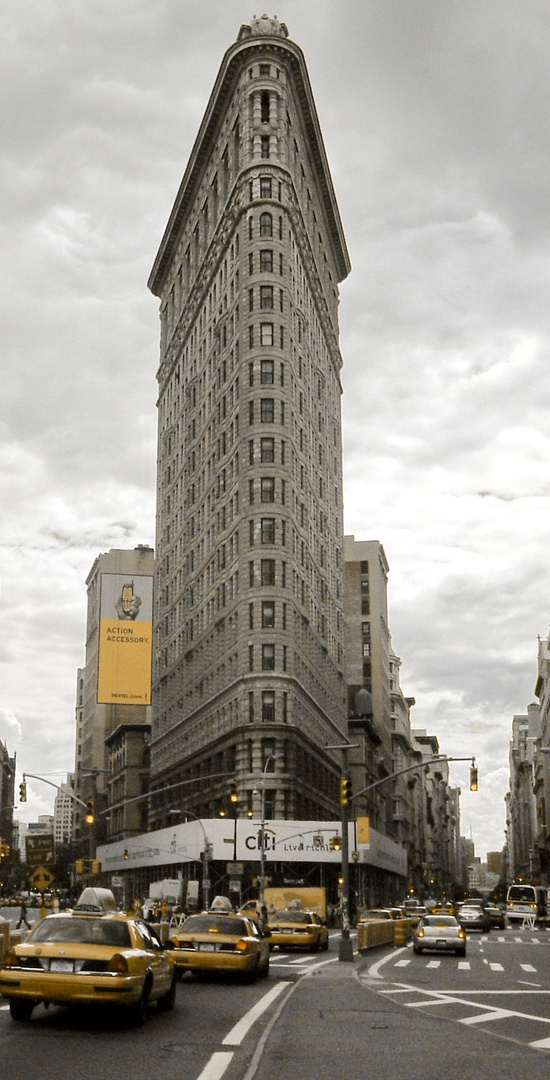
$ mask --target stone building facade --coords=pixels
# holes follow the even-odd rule
[[[263,799],[267,816],[328,819],[338,808],[339,755],[325,747],[341,743],[347,723],[343,665],[343,543],[340,354],[338,340],[338,288],[350,265],[305,61],[283,24],[263,16],[244,27],[225,55],[151,273],[149,287],[160,300],[161,333],[158,406],[157,555],[151,760],[152,806],[149,827],[162,827],[182,804],[203,817],[223,810],[233,778],[240,792],[237,813],[258,813]]]

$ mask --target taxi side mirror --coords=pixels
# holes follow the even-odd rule
[[[266,927],[266,928],[263,929],[262,935],[264,938],[268,938],[272,936],[271,930]]]

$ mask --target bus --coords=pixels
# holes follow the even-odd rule
[[[549,890],[545,887],[528,884],[513,884],[507,889],[506,914],[508,923],[521,922],[525,919],[534,917],[537,922],[546,921],[549,909],[548,896]]]

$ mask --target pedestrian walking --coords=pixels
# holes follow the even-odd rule
[[[32,927],[27,918],[27,903],[25,897],[23,897],[21,903],[20,916],[18,921],[16,925],[16,929],[22,928],[21,927],[24,922],[26,926],[29,930]]]

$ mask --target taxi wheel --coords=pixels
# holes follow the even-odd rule
[[[11,999],[9,1002],[9,1006],[11,1018],[15,1021],[22,1022],[26,1022],[30,1020],[35,1004],[35,1002],[31,1000],[21,999]]]
[[[148,1011],[150,992],[150,981],[146,981],[143,986],[141,995],[139,999],[129,1010],[129,1016],[131,1025],[135,1027],[139,1027],[143,1026],[146,1020]]]
[[[263,966],[258,968],[258,972],[257,973],[259,978],[267,978],[269,974],[270,964],[269,954]]]
[[[329,941],[328,936],[322,947],[323,951],[328,951],[329,947]]]

